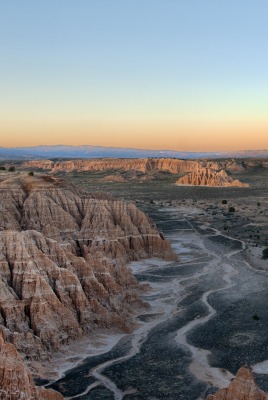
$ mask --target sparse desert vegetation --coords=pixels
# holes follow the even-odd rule
[[[268,247],[267,247],[263,249],[262,252],[262,258],[266,260],[267,258],[268,260]]]

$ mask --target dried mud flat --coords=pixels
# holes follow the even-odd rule
[[[180,262],[165,262],[155,259],[132,263],[132,269],[138,279],[142,282],[150,284],[151,290],[144,295],[144,299],[150,303],[151,307],[148,312],[137,317],[138,327],[133,333],[120,337],[117,343],[111,350],[86,358],[50,386],[70,399],[96,400],[100,399],[149,400],[202,399],[220,387],[225,387],[241,365],[248,365],[252,366],[259,384],[264,391],[268,389],[268,310],[266,305],[268,301],[268,277],[265,270],[266,262],[259,268],[259,255],[253,252],[255,244],[251,237],[235,238],[236,233],[242,236],[246,225],[239,225],[237,218],[243,220],[243,205],[235,204],[237,214],[231,216],[233,223],[229,223],[229,229],[224,230],[220,216],[225,217],[227,206],[219,203],[216,210],[205,200],[203,205],[189,200],[179,204],[174,203],[166,207],[164,203],[156,205],[142,204],[143,208],[155,219],[159,227],[171,241],[174,249],[180,256]],[[244,224],[251,224],[248,220],[250,213],[248,208]],[[253,198],[251,207],[253,209],[266,206],[256,205]]]

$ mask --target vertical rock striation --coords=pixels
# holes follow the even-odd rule
[[[39,388],[35,386],[31,377],[21,357],[13,345],[5,341],[3,333],[0,330],[0,399],[3,400],[63,400],[63,396],[53,390],[48,390],[43,388]]]
[[[28,359],[46,359],[52,350],[98,328],[114,328],[129,331],[133,312],[136,308],[146,306],[140,298],[141,288],[126,264],[131,261],[154,256],[174,260],[170,245],[145,214],[139,210],[132,204],[114,200],[110,196],[82,193],[75,187],[65,181],[48,176],[31,176],[20,174],[13,178],[0,182],[0,324],[7,340],[15,346],[22,356]]]
[[[234,180],[223,170],[218,171],[218,170],[210,168],[206,168],[204,167],[191,172],[176,181],[177,185],[185,185],[200,186],[223,187],[248,187],[249,185],[241,182],[238,180]]]
[[[87,171],[102,171],[106,170],[137,171],[145,173],[156,171],[167,171],[174,174],[181,174],[196,171],[201,168],[209,168],[215,170],[221,170],[221,169],[232,172],[244,172],[246,164],[244,161],[228,159],[219,161],[201,160],[185,160],[170,158],[104,158],[97,159],[87,159],[81,160],[77,159],[64,161],[36,160],[27,161],[22,164],[22,168],[28,168],[41,169],[49,171],[58,172]]]

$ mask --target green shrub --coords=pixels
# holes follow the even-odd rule
[[[229,212],[235,212],[235,208],[231,206],[229,209]]]
[[[34,172],[33,171],[29,171],[31,172],[28,172],[29,177],[30,176],[34,176]]]
[[[10,166],[8,169],[9,172],[15,172],[16,168],[15,170],[15,166]]]
[[[222,200],[222,204],[227,204],[227,200]]]
[[[260,318],[256,312],[252,317],[254,320],[260,320]]]
[[[0,170],[5,170],[7,169],[3,166],[0,166]]]

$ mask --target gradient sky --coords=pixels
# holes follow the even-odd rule
[[[175,150],[204,151],[268,148],[268,0],[22,0],[0,0],[0,146],[23,146],[43,144],[81,144]]]

